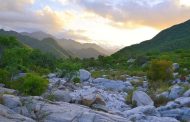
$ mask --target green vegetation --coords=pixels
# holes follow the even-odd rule
[[[26,76],[18,80],[13,82],[10,84],[11,88],[13,88],[20,91],[21,92],[25,95],[30,95],[34,96],[41,95],[46,89],[48,84],[48,80],[47,80],[43,78],[38,75],[34,74],[27,74]]]
[[[76,77],[75,78],[74,77],[72,81],[76,84],[76,83],[80,83],[80,78]]]
[[[163,60],[153,60],[150,65],[150,67],[148,71],[148,77],[150,80],[151,81],[160,81],[158,80],[165,81],[170,80],[173,76],[172,66],[172,62]]]

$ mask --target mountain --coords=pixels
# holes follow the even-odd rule
[[[139,44],[137,44],[130,46],[126,47],[122,49],[113,55],[127,55],[127,56],[131,55],[144,53],[149,52],[160,52],[171,51],[179,49],[190,49],[190,20],[189,20],[185,22],[177,25],[175,25],[169,28],[162,31],[150,40],[145,41]]]
[[[63,49],[67,50],[72,57],[86,58],[90,58],[92,57],[96,58],[100,55],[109,55],[109,54],[106,50],[99,46],[93,43],[82,43],[69,39],[57,39],[51,35],[47,33],[41,31],[37,31],[37,32],[30,33],[24,32],[20,34],[24,35],[29,36],[36,39],[41,40],[48,38],[51,39],[49,38],[54,38],[57,42]]]
[[[28,37],[30,36],[23,35],[14,31],[6,31],[2,29],[0,31],[0,35],[8,36],[12,36],[16,37],[19,41],[33,48],[41,50],[43,52],[47,52],[52,54],[56,56],[57,57],[61,57],[66,58],[70,56],[66,50],[62,49],[62,47],[58,45],[56,41],[53,39],[47,38],[49,39],[45,39],[41,41],[34,38]]]
[[[37,40],[42,40],[46,38],[55,38],[53,36],[44,32],[40,31],[36,31],[36,32],[29,33],[27,32],[23,32],[20,34],[31,37],[32,38],[39,39]]]
[[[60,46],[61,46],[65,49],[70,52],[72,52],[72,54],[76,57],[85,58],[89,58],[93,57],[97,58],[100,55],[104,55],[104,56],[109,54],[106,50],[99,46],[93,43],[80,43],[70,39],[61,39],[57,40]]]

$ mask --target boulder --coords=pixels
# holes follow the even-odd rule
[[[19,107],[23,106],[22,105],[22,104],[19,97],[12,95],[4,94],[2,97],[3,105],[7,106],[8,108],[13,109]]]
[[[70,102],[72,99],[70,95],[70,92],[69,91],[57,90],[53,92],[53,96],[55,97],[55,100],[60,101],[66,102]]]
[[[93,80],[93,84],[98,88],[106,90],[118,91],[122,91],[125,90],[125,91],[133,89],[133,88],[130,82],[126,82],[120,81],[118,79],[118,81],[106,79],[104,78],[98,78]]]
[[[82,104],[86,106],[90,106],[94,103],[96,99],[96,95],[95,94],[92,94],[84,96],[82,98]]]
[[[166,92],[161,92],[163,93],[159,94],[156,96],[157,98],[161,97],[168,98],[169,96],[169,92],[168,91],[164,91]]]
[[[190,89],[186,91],[183,95],[185,97],[190,97]]]
[[[0,87],[0,94],[13,94],[15,95],[19,92],[15,91],[17,90],[11,89]]]
[[[92,108],[100,111],[108,112],[110,110],[104,105],[98,104],[94,104],[93,103]]]
[[[79,70],[80,78],[80,80],[83,82],[92,80],[91,79],[91,73],[86,70],[82,69]]]
[[[95,99],[94,104],[105,105],[106,105],[106,103],[103,97],[99,94],[97,94]]]
[[[181,121],[189,121],[190,119],[190,108],[185,107],[183,108],[179,108],[162,111],[159,111],[161,115],[161,116],[166,117],[170,117],[175,118]]]
[[[126,118],[133,115],[138,114],[142,114],[148,116],[160,116],[159,112],[157,111],[155,107],[151,105],[146,105],[148,106],[141,106],[134,108],[130,110],[124,111],[123,113]]]
[[[136,103],[137,106],[154,105],[154,102],[152,100],[145,92],[141,91],[136,91],[133,93],[132,100],[132,101]]]
[[[175,98],[175,102],[181,105],[182,106],[188,106],[186,107],[190,106],[190,97],[181,97],[176,99]]]
[[[35,121],[31,119],[16,113],[7,107],[0,104],[0,121],[3,122],[35,122]]]
[[[169,99],[175,99],[181,96],[182,96],[183,92],[184,92],[184,88],[178,85],[174,85],[171,89],[169,93]]]
[[[43,113],[43,112],[47,113],[45,117],[44,115],[43,121],[46,122],[72,122],[70,121],[77,122],[126,122],[127,120],[127,119],[120,116],[115,115],[106,113],[105,112],[95,111],[86,107],[80,105],[67,103],[65,102],[54,102],[53,104],[41,101],[32,101],[34,102],[29,104],[33,104],[29,106],[33,108],[30,109],[36,111],[36,113]],[[42,109],[37,109],[36,110],[37,106]],[[26,105],[28,106],[30,105]],[[40,107],[41,106],[43,107]]]

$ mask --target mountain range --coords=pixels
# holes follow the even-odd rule
[[[40,31],[30,33],[26,32],[19,33],[15,31],[6,31],[2,29],[0,31],[0,35],[9,36],[15,36],[18,40],[27,45],[33,48],[41,50],[41,51],[50,53],[58,57],[66,58],[71,57],[88,58],[92,58],[92,57],[96,58],[100,55],[108,55],[107,51],[101,47],[95,44],[89,43],[83,43],[85,44],[69,39],[57,39],[51,35]]]
[[[154,37],[152,39],[141,42],[141,43],[126,47],[115,53],[114,55],[122,55],[131,56],[135,54],[140,54],[150,52],[161,52],[172,51],[180,49],[190,49],[190,20],[187,21],[173,26],[164,30],[159,33]]]

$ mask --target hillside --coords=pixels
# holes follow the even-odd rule
[[[91,43],[82,43],[69,39],[57,39],[51,35],[47,33],[41,31],[37,31],[37,32],[28,33],[26,32],[20,33],[23,35],[28,36],[32,38],[39,39],[37,40],[42,40],[47,38],[51,39],[50,38],[54,39],[54,41],[56,41],[61,47],[62,48],[66,50],[67,50],[72,57],[86,58],[90,58],[92,57],[96,58],[100,55],[109,55],[109,54],[106,50],[99,46],[95,44]]]
[[[126,47],[122,49],[113,55],[127,55],[127,56],[135,54],[139,54],[149,52],[160,52],[171,51],[179,49],[189,49],[190,45],[190,20],[189,20],[185,22],[171,27],[162,31],[153,38],[150,40],[145,41],[139,44],[137,44],[130,46]]]
[[[1,29],[0,31],[0,35],[3,36],[13,36],[17,38],[18,40],[27,45],[33,48],[41,50],[41,51],[50,53],[56,56],[57,57],[69,57],[69,54],[56,43],[56,41],[52,41],[46,40],[41,41],[34,38],[32,38],[28,36],[23,35],[14,31],[6,31]]]
[[[87,58],[92,58],[92,57],[96,58],[100,55],[107,55],[109,54],[106,50],[99,46],[95,44],[91,43],[80,43],[76,41],[69,39],[59,39],[61,40],[57,40],[57,41],[61,47],[70,52],[72,52],[72,53],[74,57]]]

